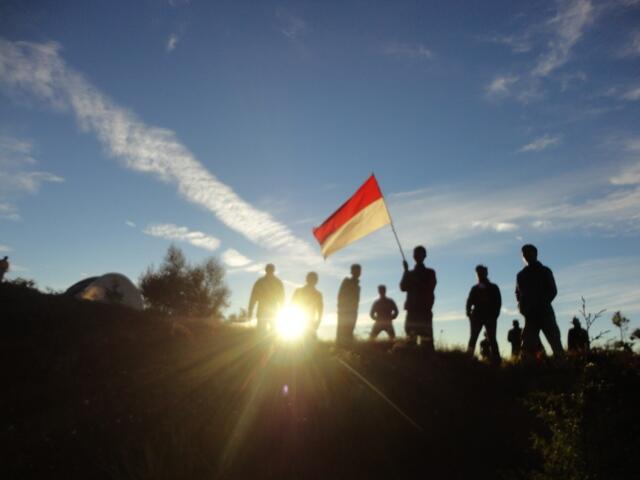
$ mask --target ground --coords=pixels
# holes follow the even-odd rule
[[[153,315],[26,291],[1,289],[1,303],[8,306],[1,343],[3,385],[0,443],[8,478],[405,478],[425,475],[434,478],[528,478],[544,469],[544,458],[532,446],[532,434],[551,435],[528,401],[532,394],[572,391],[584,376],[585,360],[535,365],[508,364],[498,368],[470,359],[460,352],[441,352],[429,358],[418,348],[398,347],[386,342],[358,343],[348,349],[337,349],[332,343],[283,344],[247,329],[228,327],[194,329],[193,336],[171,333],[170,323]],[[626,377],[625,391],[639,385],[637,361]],[[636,406],[637,394],[628,401]]]

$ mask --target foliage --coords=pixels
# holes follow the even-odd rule
[[[197,265],[192,265],[188,263],[182,251],[172,244],[168,249],[163,262],[158,269],[151,265],[139,280],[142,293],[149,306],[169,316],[183,316],[192,318],[215,317],[220,317],[223,309],[227,306],[230,293],[224,280],[224,269],[215,258],[210,258]]]
[[[626,339],[630,321],[627,317],[623,316],[620,311],[616,311],[612,317],[612,323],[619,329],[620,335],[620,340],[614,343],[616,347],[626,351],[632,351],[633,342]]]
[[[17,287],[29,290],[37,290],[37,285],[35,281],[31,279],[27,279],[20,277],[18,277],[8,282],[6,282]]]
[[[637,423],[628,421],[635,416],[635,406],[640,399],[639,378],[629,357],[616,356],[611,352],[597,359],[597,363],[586,363],[579,381],[575,387],[563,392],[539,392],[531,395],[528,402],[532,410],[546,427],[546,432],[537,432],[532,436],[534,449],[542,458],[542,468],[531,476],[537,480],[564,479],[570,480],[626,478],[632,466],[635,453],[640,445],[638,437],[639,429]]]
[[[229,315],[226,317],[226,321],[230,323],[244,323],[250,321],[249,317],[248,316],[247,310],[243,308],[241,308],[237,313],[233,313]]]
[[[583,319],[584,324],[588,334],[590,343],[600,339],[610,331],[606,330],[600,332],[596,335],[592,337],[590,330],[594,324],[602,315],[607,309],[603,309],[595,313],[587,312],[586,307],[586,301],[584,297],[581,297],[581,307],[579,313]]]

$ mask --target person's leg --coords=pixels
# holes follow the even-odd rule
[[[540,342],[539,335],[540,330],[537,319],[532,315],[525,317],[525,324],[522,333],[522,356],[525,358],[535,359],[537,357],[538,347]]]
[[[345,322],[344,313],[339,312],[337,316],[336,337],[336,344],[344,344],[345,340]]]
[[[564,352],[561,341],[561,336],[553,310],[550,310],[541,320],[541,328],[552,349],[554,356],[559,357],[564,355]]]
[[[346,326],[347,331],[346,332],[346,336],[349,341],[354,341],[354,332],[357,320],[357,312],[353,312],[348,314],[348,322]]]
[[[415,313],[408,311],[407,310],[405,318],[405,331],[407,338],[407,343],[411,345],[415,345],[416,343],[417,337],[415,317]]]
[[[469,319],[470,325],[470,337],[468,343],[467,353],[472,356],[474,355],[476,345],[478,337],[480,333],[482,327],[482,323],[476,319],[471,318]]]
[[[381,330],[381,327],[380,322],[374,322],[374,324],[370,333],[369,339],[372,340],[376,339],[379,334]]]
[[[432,320],[433,316],[431,311],[425,313],[424,316],[425,322],[423,325],[421,335],[421,342],[423,347],[427,353],[432,353],[435,351],[433,333],[433,329]]]
[[[389,322],[385,329],[388,335],[390,340],[395,340],[395,331],[393,326],[391,322]]]
[[[499,364],[501,361],[501,357],[496,337],[497,323],[497,318],[491,318],[484,321],[487,334],[487,337],[490,343],[491,349],[491,359],[493,363]]]
[[[263,315],[257,315],[257,330],[260,332],[264,333],[266,330],[267,318]]]

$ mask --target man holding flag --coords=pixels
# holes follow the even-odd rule
[[[420,245],[414,248],[413,257],[416,263],[413,270],[409,270],[407,262],[403,260],[404,273],[400,283],[400,289],[407,293],[405,305],[406,314],[405,325],[405,332],[413,344],[419,336],[425,349],[429,354],[434,351],[432,320],[433,316],[432,311],[435,298],[434,293],[437,282],[435,271],[423,265],[427,255],[426,247]]]

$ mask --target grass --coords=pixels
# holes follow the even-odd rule
[[[284,346],[256,335],[252,330],[227,327],[200,329],[192,339],[172,334],[170,323],[151,314],[70,299],[0,284],[0,301],[5,312],[0,343],[0,370],[4,385],[0,406],[0,448],[5,478],[175,479],[180,478],[403,478],[423,476],[434,478],[552,478],[547,452],[533,448],[533,436],[552,446],[559,434],[530,404],[539,397],[580,392],[587,361],[611,387],[617,412],[596,411],[607,426],[607,443],[616,446],[616,431],[607,420],[637,422],[636,406],[640,389],[638,358],[605,352],[588,358],[529,365],[509,362],[497,369],[453,350],[426,357],[420,349],[396,347],[387,342],[357,343],[345,350],[323,342],[305,346]],[[619,437],[625,448],[638,449],[638,437],[623,431]],[[616,455],[609,471],[626,472],[625,455]]]

